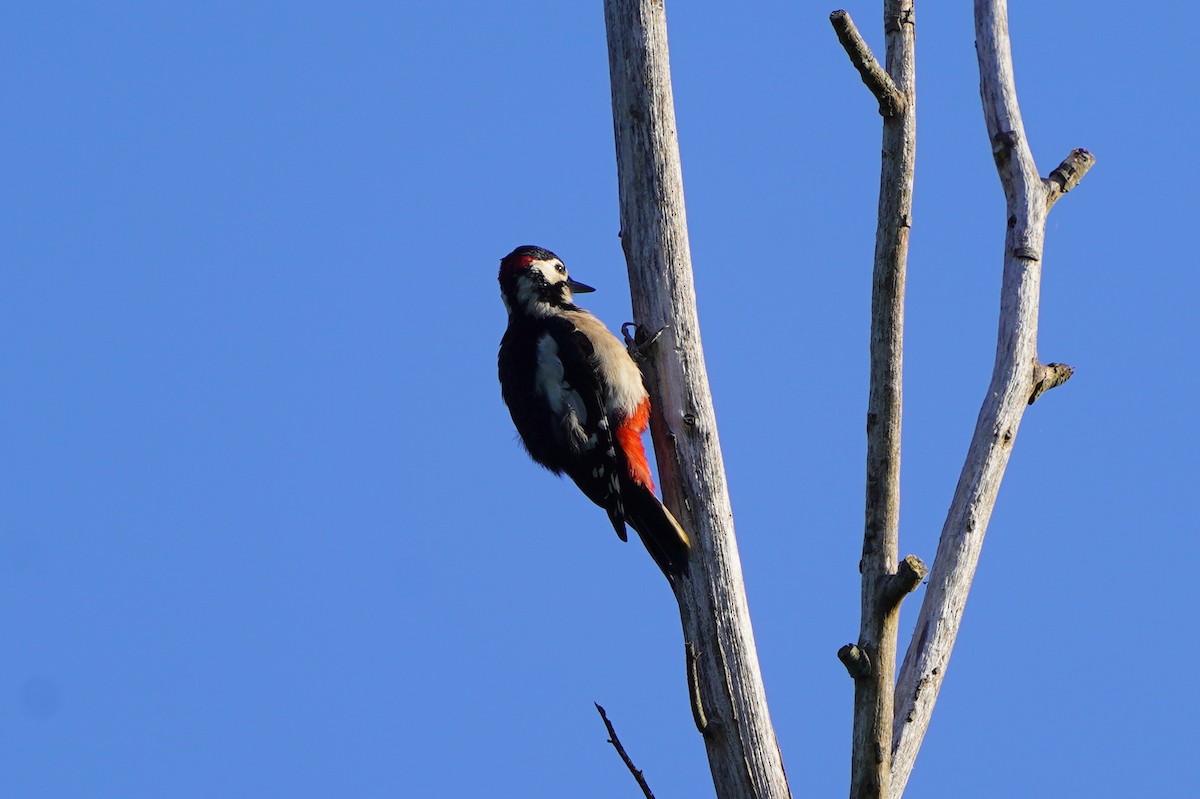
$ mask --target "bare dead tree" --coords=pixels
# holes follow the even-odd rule
[[[666,504],[694,538],[688,577],[676,581],[693,715],[704,740],[718,797],[783,799],[790,794],[768,708],[751,626],[697,317],[667,45],[665,11],[661,0],[605,0],[620,204],[621,240],[627,261],[635,316],[644,332],[665,331],[648,351],[643,370],[654,408],[651,429]]]
[[[1070,378],[1070,366],[1040,364],[1035,354],[1041,253],[1047,211],[1060,195],[1075,185],[1092,163],[1091,155],[1078,149],[1044,182],[1038,176],[1021,123],[1012,70],[1005,0],[977,0],[974,8],[984,114],[1009,208],[998,344],[994,372],[940,542],[930,582],[895,695],[893,691],[899,602],[923,577],[923,567],[912,555],[897,567],[898,484],[903,293],[915,145],[914,9],[911,0],[884,0],[887,68],[880,68],[845,11],[830,15],[841,42],[879,103],[884,128],[883,159],[874,274],[871,347],[871,387],[868,406],[867,503],[863,561],[862,624],[858,646],[848,645],[839,653],[856,680],[851,797],[898,798],[903,793],[942,682],[996,495],[1024,409],[1046,390]]]
[[[1045,179],[1040,178],[1026,136],[1017,99],[1009,36],[1006,0],[974,0],[974,19],[982,101],[987,131],[1006,201],[1006,224],[998,338],[994,368],[941,536],[920,614],[898,678],[893,739],[891,798],[902,796],[944,678],[997,494],[1024,411],[1047,389],[1064,383],[1072,368],[1059,364],[1042,365],[1038,359],[1037,338],[1041,269],[1047,214],[1056,201],[1077,184],[1095,161],[1089,152],[1077,148]]]
[[[925,566],[913,556],[898,560],[898,516],[904,287],[915,153],[915,71],[913,0],[884,0],[885,64],[881,67],[844,11],[830,15],[841,42],[880,105],[884,145],[872,297],[871,386],[868,401],[867,506],[862,563],[862,617],[858,641],[838,653],[856,681],[851,797],[901,797],[940,688],[997,491],[1024,408],[1070,376],[1070,367],[1038,362],[1036,348],[1038,293],[1046,212],[1093,164],[1090,154],[1078,149],[1045,180],[1038,177],[1021,124],[1012,75],[1005,0],[975,0],[975,18],[985,116],[1008,206],[999,338],[994,372],[939,545],[924,603],[897,683],[895,676],[899,603],[924,578]],[[666,503],[694,537],[690,574],[675,585],[684,634],[687,677],[694,719],[705,741],[717,794],[722,799],[790,796],[758,666],[696,314],[662,0],[605,0],[620,201],[621,234],[640,334],[663,333],[645,353],[644,372],[656,411],[651,427]]]

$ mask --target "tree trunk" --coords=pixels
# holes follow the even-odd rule
[[[721,799],[786,799],[790,794],[768,709],[747,606],[726,481],[700,338],[692,274],[668,58],[664,7],[661,0],[605,0],[617,159],[622,243],[628,265],[635,316],[643,333],[666,329],[646,354],[644,370],[654,409],[651,428],[665,501],[694,539],[688,574],[675,585],[684,635],[685,663],[694,718],[705,742],[717,795]]]

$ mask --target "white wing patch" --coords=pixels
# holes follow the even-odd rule
[[[587,424],[587,412],[582,396],[566,381],[564,366],[558,355],[558,346],[552,335],[545,333],[539,339],[537,345],[537,368],[535,378],[535,391],[545,397],[553,413],[564,421],[568,428],[569,435],[577,444],[588,439],[583,426]]]

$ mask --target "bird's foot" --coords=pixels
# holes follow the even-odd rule
[[[646,334],[645,329],[633,322],[627,322],[622,325],[621,330],[626,348],[632,358],[639,362],[645,360],[647,354],[669,326],[664,326],[651,335]],[[631,328],[635,331],[633,335],[629,332]]]

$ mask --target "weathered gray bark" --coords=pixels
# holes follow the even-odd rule
[[[1095,160],[1086,151],[1076,150],[1045,180],[1040,178],[1026,137],[1017,100],[1010,48],[1005,0],[976,0],[974,8],[976,39],[985,120],[1007,205],[999,329],[994,370],[943,529],[915,630],[897,682],[890,796],[896,799],[903,795],[945,674],[996,497],[1024,411],[1045,390],[1066,381],[1071,368],[1056,364],[1041,366],[1037,351],[1038,306],[1046,216],[1056,199],[1076,185]]]
[[[766,701],[744,589],[720,447],[699,334],[669,68],[664,8],[661,0],[605,0],[618,172],[622,243],[628,264],[635,318],[644,332],[667,328],[646,354],[645,375],[655,409],[651,428],[665,501],[694,539],[689,575],[675,585],[684,636],[689,689],[696,723],[703,736],[718,798],[784,798],[790,795]]]
[[[882,162],[873,275],[867,432],[865,518],[861,574],[861,618],[858,645],[847,645],[839,653],[855,680],[850,796],[854,799],[886,799],[890,788],[894,682],[900,604],[905,594],[917,587],[925,573],[925,565],[912,555],[898,563],[904,309],[905,285],[916,149],[915,22],[912,0],[884,0],[885,65],[881,68],[845,10],[831,13],[831,21],[852,62],[878,101],[883,121]]]

